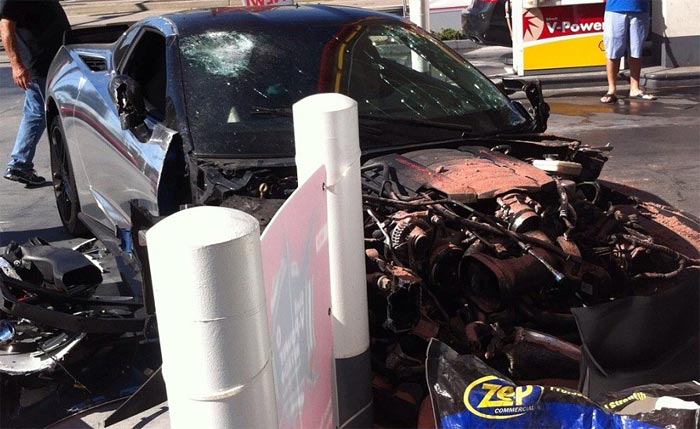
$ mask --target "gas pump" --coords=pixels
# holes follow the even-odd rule
[[[603,23],[605,0],[511,0],[513,43],[513,70],[519,75],[599,70],[605,66],[605,49],[603,43]]]

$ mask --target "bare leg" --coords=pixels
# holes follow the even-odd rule
[[[629,57],[630,83],[630,96],[635,96],[642,92],[640,85],[641,63],[641,59],[639,58]]]
[[[608,84],[608,94],[616,94],[616,86],[617,78],[619,71],[620,63],[620,59],[607,59],[606,64],[606,68]],[[637,77],[639,77],[639,68],[637,72]],[[631,67],[631,61],[630,63],[630,69]]]

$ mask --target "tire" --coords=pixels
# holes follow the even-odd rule
[[[77,237],[85,237],[90,235],[89,231],[79,219],[78,215],[80,212],[80,204],[66,142],[60,118],[56,116],[51,121],[49,130],[51,172],[52,182],[56,204],[61,222],[68,233]]]

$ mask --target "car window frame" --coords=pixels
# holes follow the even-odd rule
[[[115,49],[115,53],[121,47],[128,43],[129,45],[115,67],[115,74],[125,74],[125,70],[133,56],[134,51],[146,34],[153,33],[162,38],[164,43],[164,52],[166,64],[166,69],[165,73],[166,85],[163,96],[167,99],[168,93],[168,54],[168,37],[162,30],[150,25],[141,25],[138,29],[134,29],[134,35],[131,41],[127,42],[126,40]],[[149,110],[146,114],[151,123],[160,123],[162,124],[167,122],[167,111],[159,112],[162,116],[161,118],[153,114],[154,110]],[[129,38],[132,34],[125,33],[124,38]]]
[[[167,36],[157,28],[147,25],[134,29],[134,35],[131,41],[126,40],[132,35],[126,32],[122,39],[124,39],[120,45],[115,48],[114,53],[118,52],[124,45],[128,45],[128,46],[120,58],[115,58],[115,64],[114,71],[118,74],[123,74],[127,63],[132,56],[135,48],[147,32],[153,32],[160,36],[167,42]],[[167,48],[166,50],[166,56],[167,54]]]

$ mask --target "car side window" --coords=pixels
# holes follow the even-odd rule
[[[167,76],[166,67],[166,46],[164,36],[156,32],[145,30],[134,46],[124,64],[122,73],[134,79],[140,85],[148,113],[159,120],[164,120],[165,114]]]

